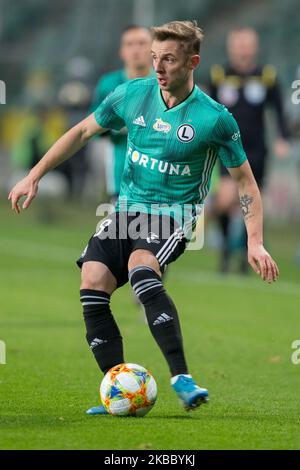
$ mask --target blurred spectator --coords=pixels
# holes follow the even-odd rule
[[[27,174],[30,169],[34,166],[60,136],[66,127],[66,123],[63,114],[60,110],[55,108],[49,109],[45,106],[40,104],[33,107],[26,111],[11,110],[5,122],[6,147],[10,148],[12,166],[14,170],[9,180],[8,186],[10,186]],[[52,223],[56,218],[55,211],[51,209],[50,199],[55,198],[65,197],[67,193],[67,186],[65,178],[61,173],[59,166],[56,169],[48,173],[40,182],[39,187],[41,198],[37,204],[38,209],[37,216],[39,221],[45,223]],[[13,132],[13,138],[10,136]]]
[[[87,115],[91,98],[91,89],[90,78],[92,73],[93,67],[89,60],[84,57],[74,57],[66,64],[65,71],[66,77],[58,92],[58,101],[66,115],[67,125],[67,129],[72,127],[83,119]],[[69,189],[69,193],[72,198],[81,196],[84,189],[88,168],[87,150],[84,146],[70,159],[60,165],[59,170],[63,173],[67,180]]]
[[[258,186],[263,190],[267,157],[267,149],[265,139],[265,108],[270,105],[276,113],[278,128],[278,137],[274,144],[274,152],[280,158],[284,158],[288,155],[289,147],[287,140],[288,134],[285,123],[280,89],[275,68],[270,65],[261,66],[257,64],[257,57],[259,45],[258,35],[253,29],[247,28],[233,30],[228,34],[227,41],[228,62],[224,65],[214,65],[211,70],[210,81],[210,95],[217,101],[225,105],[234,116],[240,128],[243,144]],[[245,274],[248,269],[246,239],[246,231],[240,215],[240,211],[237,212],[238,202],[235,186],[226,169],[220,164],[220,179],[216,199],[216,210],[223,237],[223,244],[221,255],[220,272],[227,272],[229,268],[229,262],[234,248],[238,247],[242,249],[242,256],[240,271]],[[239,238],[235,237],[239,231]],[[230,225],[233,220],[234,226]]]
[[[129,80],[139,78],[148,77],[153,74],[150,51],[151,47],[151,36],[149,30],[143,27],[135,25],[131,25],[124,30],[121,39],[119,55],[124,64],[123,68],[103,75],[97,83],[91,108],[92,113],[106,97],[110,93],[119,85]],[[127,131],[124,127],[120,132],[114,131],[110,131],[108,135],[112,145],[112,151],[107,152],[105,161],[106,171],[106,189],[110,200],[114,202],[119,195],[121,179],[123,172],[127,148]]]
[[[12,148],[12,162],[14,167],[24,170],[29,170],[35,165],[51,145],[53,141],[49,127],[47,127],[47,108],[41,105],[32,108],[30,112],[25,115],[15,135],[14,142]]]

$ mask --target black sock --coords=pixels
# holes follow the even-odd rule
[[[230,218],[229,214],[225,213],[218,216],[218,220],[221,230],[223,237],[223,254],[224,256],[228,256],[230,251],[229,244],[229,236]]]
[[[223,213],[218,216],[218,220],[221,230],[221,231],[224,238],[225,240],[228,236],[229,229],[230,217],[227,213]]]
[[[184,354],[182,337],[179,320],[176,308],[172,300],[165,291],[160,278],[158,274],[148,266],[137,266],[129,272],[129,280],[136,295],[144,306],[147,319],[151,332],[168,363],[172,376],[179,374],[187,374],[188,372]]]
[[[104,374],[112,367],[124,362],[122,339],[119,329],[111,313],[110,306],[110,295],[104,292],[98,290],[84,289],[80,289],[80,298],[83,308],[83,312],[86,329],[86,339],[91,349],[100,368]]]
[[[241,257],[240,272],[243,274],[248,274],[250,267],[248,261],[248,242],[247,231],[245,225],[243,225],[241,239],[241,243],[242,247],[241,252]]]
[[[229,233],[230,221],[230,217],[228,213],[223,213],[218,216],[218,221],[222,234],[223,237],[221,255],[221,261],[220,270],[223,272],[227,272],[229,268],[230,250],[230,238]]]

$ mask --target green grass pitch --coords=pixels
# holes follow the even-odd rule
[[[268,244],[281,268],[281,279],[273,285],[265,284],[253,275],[243,278],[233,275],[223,278],[215,274],[216,254],[208,249],[187,253],[170,268],[166,286],[177,304],[180,313],[187,357],[191,372],[197,381],[210,390],[210,404],[187,414],[180,406],[169,384],[169,374],[163,358],[149,332],[139,308],[133,305],[129,287],[125,286],[113,297],[112,306],[123,335],[127,361],[142,364],[152,372],[158,383],[158,400],[150,414],[144,418],[88,417],[85,409],[98,403],[98,390],[101,377],[86,343],[78,289],[80,272],[73,262],[83,249],[96,224],[92,211],[60,204],[47,208],[38,199],[29,210],[18,217],[10,212],[8,204],[0,205],[0,277],[0,340],[5,341],[7,349],[7,365],[0,365],[0,449],[261,449],[295,449],[300,447],[299,409],[300,367],[291,363],[291,343],[300,337],[299,319],[300,291],[300,267],[295,265],[293,259],[298,240],[297,235],[291,228],[268,233]],[[48,210],[48,220],[55,214],[56,223],[38,223],[43,210]]]

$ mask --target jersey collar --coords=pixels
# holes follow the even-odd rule
[[[192,90],[188,96],[182,101],[176,105],[171,108],[168,108],[164,100],[160,89],[158,85],[158,96],[159,102],[165,113],[166,112],[171,112],[176,111],[181,108],[187,104],[196,96],[197,92],[197,87],[194,83],[194,86]]]

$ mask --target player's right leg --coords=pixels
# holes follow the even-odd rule
[[[83,312],[86,329],[86,338],[89,346],[93,353],[99,367],[104,374],[112,367],[117,364],[123,362],[123,353],[122,340],[119,329],[110,310],[110,299],[111,295],[117,286],[115,278],[107,267],[103,263],[95,261],[88,261],[83,264],[81,274],[80,299],[83,308]]]
[[[83,263],[81,273],[80,299],[83,309],[83,314],[86,327],[86,339],[99,367],[104,374],[113,366],[124,362],[122,339],[119,329],[111,312],[110,307],[110,297],[117,286],[116,280],[111,272],[103,263],[96,261],[88,261]],[[89,414],[108,414],[103,405],[91,408],[86,412]]]
[[[122,244],[122,240],[118,240],[115,229],[119,223],[119,217],[114,213],[104,220],[95,234],[91,238],[86,248],[77,263],[81,270],[80,300],[83,308],[83,314],[86,327],[86,339],[99,367],[104,375],[111,367],[124,362],[122,338],[120,331],[110,310],[110,298],[112,294],[118,287],[127,282],[128,276],[126,267],[127,263],[126,250]],[[88,414],[107,414],[102,405],[88,410]]]

